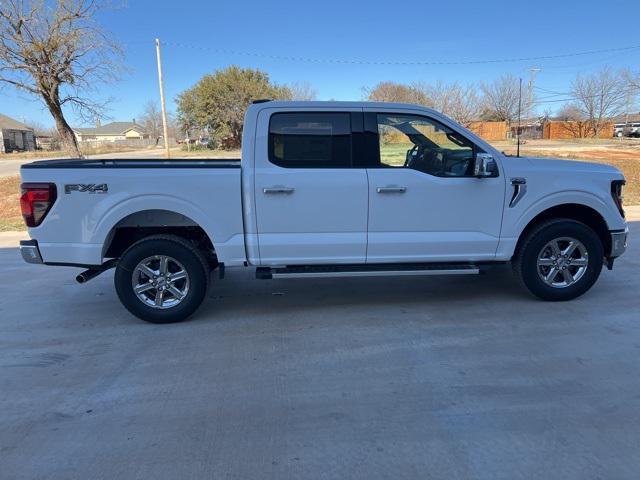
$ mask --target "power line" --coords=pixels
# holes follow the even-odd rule
[[[574,71],[576,68],[589,66],[590,65],[606,63],[627,55],[629,54],[624,51],[622,52],[616,52],[612,54],[596,59],[587,60],[583,60],[576,63],[566,63],[562,62],[560,65],[545,64],[545,70],[562,71]]]
[[[533,87],[537,90],[550,94],[550,95],[536,99],[533,103],[537,105],[538,104],[558,103],[599,98],[603,96],[602,94],[598,94],[591,96],[576,97],[570,92],[559,92],[539,87]],[[630,85],[629,85],[625,88],[620,90],[619,95],[631,96],[637,94],[640,88]],[[557,97],[565,97],[563,98],[555,98]]]
[[[560,92],[553,90],[542,88],[543,87],[534,86],[534,89],[548,94],[559,95],[568,95],[571,93],[565,92]]]
[[[640,45],[634,45],[576,52],[561,54],[493,59],[460,60],[456,61],[396,61],[326,58],[318,58],[270,54],[230,49],[218,48],[196,45],[180,42],[166,41],[162,45],[193,49],[221,54],[244,56],[298,62],[366,65],[390,65],[405,66],[428,65],[463,65],[486,64],[509,63],[558,59],[614,52],[619,52],[640,49]]]
[[[551,100],[535,101],[534,104],[538,105],[542,104],[557,103],[567,102],[579,99],[575,97],[571,97],[569,98]],[[591,98],[595,98],[597,97],[593,97]]]
[[[558,95],[551,95],[547,96],[537,97],[532,101],[537,102],[548,100],[551,99],[557,99],[557,97],[566,97],[567,95],[571,95],[568,93],[566,94]]]
[[[566,102],[575,100],[579,100],[594,99],[603,97],[603,94],[596,94],[598,95],[577,97],[573,96],[568,96],[565,98],[556,99],[548,100],[538,100],[534,101],[534,104],[540,104],[555,103]],[[629,87],[625,89],[620,91],[620,95],[629,95],[638,90],[638,88],[634,87]],[[572,95],[569,93],[565,94],[558,94],[561,95]],[[543,97],[546,98],[551,98],[549,97]]]

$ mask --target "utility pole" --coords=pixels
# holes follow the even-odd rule
[[[156,47],[157,61],[157,66],[159,86],[161,105],[162,116],[163,124],[163,133],[165,146],[165,150],[166,158],[169,159],[170,157],[167,120],[165,100],[161,59],[160,48],[160,41],[157,37],[155,40]]]
[[[517,140],[517,157],[520,157],[520,137],[521,121],[522,99],[522,78],[520,78],[519,81],[519,87],[518,110],[518,117],[517,134],[516,132]]]
[[[623,142],[625,130],[627,130],[629,121],[629,112],[631,100],[630,91],[627,89],[625,100],[625,117],[624,126],[622,130],[621,134],[619,138],[621,143]]]
[[[533,93],[535,81],[536,74],[542,70],[536,67],[532,67],[529,69],[530,75],[528,86],[528,95],[527,106],[525,110],[527,119],[531,118],[532,114],[533,97]]]

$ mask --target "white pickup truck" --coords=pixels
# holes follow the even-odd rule
[[[611,268],[614,259],[624,253],[628,229],[622,208],[624,176],[613,167],[590,163],[507,156],[443,115],[421,106],[391,103],[258,101],[249,107],[245,117],[241,160],[43,160],[22,166],[22,211],[32,239],[21,243],[21,252],[26,262],[87,268],[76,279],[81,283],[115,266],[115,286],[120,300],[131,313],[153,323],[179,322],[194,312],[205,297],[212,271],[233,267],[255,268],[258,278],[476,274],[491,264],[511,262],[516,275],[533,295],[546,300],[569,300],[586,292],[596,281],[604,264]]]

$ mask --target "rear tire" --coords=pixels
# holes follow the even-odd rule
[[[161,324],[179,322],[192,315],[202,302],[207,292],[209,273],[206,260],[200,251],[190,242],[180,237],[171,235],[155,235],[143,239],[135,243],[124,252],[117,265],[114,280],[116,291],[121,302],[130,313],[147,322]]]
[[[514,272],[524,286],[534,295],[541,299],[549,301],[565,301],[573,299],[587,292],[597,280],[601,272],[604,258],[604,250],[601,240],[593,230],[583,223],[568,219],[553,219],[539,225],[531,231],[519,246],[512,262]]]

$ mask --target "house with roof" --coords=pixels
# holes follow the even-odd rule
[[[113,122],[103,125],[99,124],[92,128],[73,128],[73,130],[78,142],[113,142],[127,140],[135,140],[148,139],[149,135],[142,126],[136,123],[135,119],[131,122]]]
[[[640,123],[640,112],[636,113],[630,113],[622,114],[612,118],[611,121],[617,124]]]
[[[35,139],[33,130],[24,124],[8,116],[0,114],[0,153],[10,153],[14,151],[31,151],[36,149]]]

